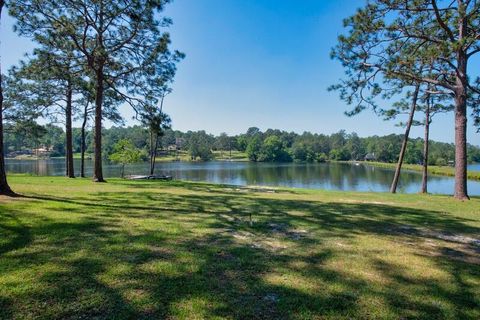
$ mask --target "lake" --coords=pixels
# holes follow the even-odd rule
[[[475,163],[477,164],[472,164],[468,165],[468,170],[475,171],[480,171],[480,163]]]
[[[170,175],[179,180],[201,181],[237,185],[248,185],[279,186],[318,189],[355,191],[388,192],[393,175],[393,170],[361,164],[357,165],[341,163],[319,163],[311,164],[281,163],[222,162],[214,161],[212,162],[178,162],[156,163],[156,173]],[[46,176],[64,176],[65,164],[63,159],[33,160],[19,160],[7,159],[6,166],[9,173],[25,173]],[[421,173],[412,171],[403,171],[401,178],[398,191],[406,193],[415,193],[419,191],[421,183]],[[449,194],[453,192],[454,181],[452,177],[430,176],[429,181],[429,192],[436,193]],[[147,174],[149,169],[148,162],[126,166],[125,174]],[[109,177],[118,177],[120,173],[120,165],[104,163],[104,176]],[[480,195],[480,181],[468,181],[470,195]],[[91,177],[93,164],[92,160],[86,160],[86,175]],[[80,160],[75,160],[75,169],[78,176]],[[480,170],[479,165],[475,164],[468,168],[472,170]]]

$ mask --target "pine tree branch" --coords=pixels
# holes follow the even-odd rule
[[[432,6],[433,7],[436,19],[439,24],[445,31],[452,42],[456,41],[455,40],[455,37],[452,31],[445,23],[440,14],[439,10],[437,6],[437,0],[431,0]]]

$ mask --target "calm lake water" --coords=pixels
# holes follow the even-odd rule
[[[468,169],[472,171],[480,171],[480,163],[475,163],[477,164],[472,164],[468,166]]]
[[[156,173],[170,175],[179,180],[202,181],[238,185],[251,185],[278,186],[320,189],[355,191],[367,191],[388,192],[393,175],[393,170],[364,165],[345,164],[335,163],[307,164],[285,163],[286,164],[268,163],[230,162],[206,162],[202,163],[180,162],[156,163]],[[27,173],[35,175],[52,176],[64,176],[65,166],[63,159],[34,160],[15,160],[7,159],[7,171],[11,173]],[[421,181],[421,174],[417,172],[403,171],[401,178],[398,192],[413,193],[419,192]],[[454,181],[451,177],[431,176],[429,180],[429,192],[435,193],[452,194]],[[125,174],[148,174],[149,163],[140,163],[134,165],[126,166]],[[118,177],[120,173],[120,165],[104,163],[104,176],[109,177]],[[480,195],[480,181],[469,181],[469,194],[474,195]],[[88,160],[86,164],[86,172],[89,177],[92,173],[93,162]],[[78,174],[81,161],[75,161],[75,169]],[[480,170],[478,163],[468,168],[472,170]]]

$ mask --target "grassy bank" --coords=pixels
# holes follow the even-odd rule
[[[228,160],[235,161],[240,161],[245,162],[249,161],[248,157],[246,153],[247,152],[236,151],[232,151],[231,153],[228,151],[213,151],[214,158],[215,160],[224,161],[230,161]]]
[[[448,166],[435,166],[431,165],[433,166],[428,166],[428,170],[429,174],[447,176],[455,176],[455,168]],[[365,164],[374,166],[392,169],[396,169],[396,163],[371,162],[360,162]],[[422,171],[423,169],[422,165],[410,164],[402,164],[402,170]],[[468,179],[473,180],[480,180],[480,171],[468,171],[467,175]]]
[[[232,151],[231,153],[228,151],[213,151],[212,154],[213,157],[212,160],[217,161],[249,161],[246,153],[238,151]],[[173,155],[162,155],[157,157],[156,160],[158,162],[162,162],[179,161],[192,162],[191,157],[187,151],[179,151],[176,155],[172,154]],[[201,161],[199,158],[197,161]]]
[[[75,319],[84,318],[107,319],[201,319],[206,318],[225,319],[405,319],[409,318],[444,319],[480,319],[480,243],[475,242],[480,233],[480,198],[460,203],[445,196],[402,195],[252,188],[241,188],[197,183],[111,180],[105,184],[94,184],[88,180],[45,177],[12,176],[10,180],[13,188],[25,197],[14,199],[0,198],[0,319]]]

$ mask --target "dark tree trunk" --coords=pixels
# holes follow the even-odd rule
[[[151,131],[151,142],[150,140],[151,152],[150,175],[154,175],[156,158],[158,147],[159,138],[159,134],[157,131],[155,139],[155,143],[153,145],[153,131]],[[161,99],[160,110],[160,114],[162,114],[163,110],[163,106],[165,95],[163,95]],[[161,122],[160,125],[161,127]]]
[[[102,162],[102,110],[103,98],[104,84],[103,63],[100,63],[96,72],[96,88],[95,109],[94,142],[94,171],[93,182],[105,182],[103,177]]]
[[[81,132],[81,155],[80,176],[83,178],[85,178],[85,127],[82,127]]]
[[[3,126],[3,89],[1,85],[1,74],[0,75],[0,195],[14,195],[14,194],[9,185],[7,179],[5,165],[4,149]],[[1,15],[1,9],[0,12]],[[1,72],[1,68],[0,71]]]
[[[422,181],[421,193],[427,193],[428,191],[428,170],[429,148],[429,137],[430,115],[430,97],[428,97],[426,103],[425,117],[424,136],[423,160]]]
[[[6,171],[5,166],[4,149],[3,126],[3,97],[2,88],[0,84],[0,195],[12,195],[14,194],[9,185],[7,181]],[[1,74],[0,76],[0,82],[1,80]]]
[[[150,165],[150,175],[153,175],[153,156],[153,133],[154,132],[150,131],[150,141],[149,145]]]
[[[4,151],[3,124],[3,92],[2,81],[1,66],[0,68],[0,195],[8,195],[10,196],[15,195],[11,189],[8,183],[6,174],[5,163]],[[1,16],[2,9],[4,5],[4,0],[0,0],[0,18]]]
[[[467,114],[466,110],[467,104],[467,55],[463,52],[459,52],[457,56],[458,70],[456,78],[455,107],[455,184],[454,197],[461,200],[469,200],[467,189]]]
[[[65,146],[64,155],[65,171],[65,176],[68,177],[69,175],[69,171],[68,154],[67,149]],[[65,141],[67,140],[66,138]]]
[[[73,153],[73,145],[72,122],[72,97],[73,93],[69,82],[66,95],[66,107],[65,112],[66,110],[65,118],[66,116],[66,176],[70,178],[75,178],[74,170]]]
[[[156,159],[157,152],[158,148],[159,137],[157,134],[155,141],[153,153],[153,156],[151,166],[151,171],[150,175],[154,175]]]
[[[390,190],[391,193],[396,193],[397,188],[403,162],[404,156],[406,151],[409,135],[415,112],[417,103],[420,86],[416,85],[414,93],[412,99],[412,103],[408,121],[407,123],[405,132],[398,161]]]
[[[86,141],[86,126],[88,118],[88,103],[85,107],[84,112],[82,125],[81,130],[81,167],[80,169],[81,171],[80,175],[83,179],[85,176],[85,161]]]
[[[90,64],[95,65],[96,86],[95,89],[96,94],[95,99],[94,148],[94,169],[93,182],[104,182],[102,166],[102,112],[104,88],[104,68],[106,60],[104,56],[104,40],[103,36],[104,28],[104,1],[99,1],[99,11],[98,18],[99,28],[97,31],[97,42],[99,45],[97,52],[101,55],[99,56],[92,55]]]

